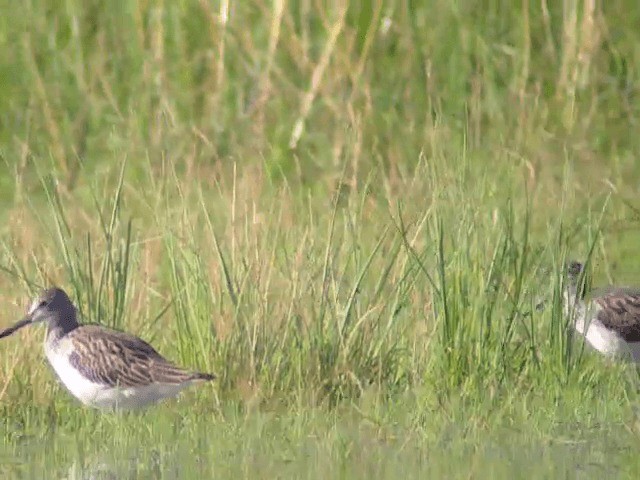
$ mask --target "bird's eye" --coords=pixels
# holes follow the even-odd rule
[[[47,306],[48,304],[49,303],[45,300],[44,300],[39,303],[38,308],[42,308]]]

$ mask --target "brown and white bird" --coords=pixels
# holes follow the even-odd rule
[[[138,337],[99,325],[83,325],[78,323],[76,309],[65,292],[58,288],[49,288],[34,300],[25,317],[14,325],[0,332],[0,338],[7,337],[24,326],[42,322],[47,324],[48,328],[44,345],[45,354],[60,380],[70,392],[85,405],[105,409],[135,409],[178,394],[181,390],[195,383],[213,380],[216,376],[206,373],[190,372],[178,367],[163,357],[150,345]]]
[[[585,337],[589,344],[604,355],[611,357],[622,357],[630,359],[636,362],[640,362],[640,289],[625,287],[609,287],[593,291],[585,295],[580,283],[584,268],[580,262],[570,262],[567,271],[568,283],[564,293],[565,299],[564,306],[566,315],[570,315],[576,330]]]

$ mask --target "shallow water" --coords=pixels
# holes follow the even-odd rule
[[[390,422],[381,427],[351,412],[340,414],[311,411],[294,414],[253,413],[245,416],[204,414],[183,416],[166,408],[140,415],[110,416],[82,411],[70,417],[57,417],[57,424],[48,424],[42,419],[32,419],[27,427],[5,422],[0,457],[0,478],[114,479],[265,478],[448,478],[549,478],[595,478],[632,476],[640,472],[631,460],[636,455],[632,445],[638,439],[621,424],[557,424],[545,432],[536,431],[533,424],[513,424],[509,427],[472,427],[457,422],[439,426],[426,420],[412,425]]]

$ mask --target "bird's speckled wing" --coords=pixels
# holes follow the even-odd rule
[[[623,339],[629,342],[640,342],[640,291],[632,288],[609,288],[593,294],[592,299],[600,308],[597,314],[597,319],[606,327],[619,333]]]
[[[174,365],[163,357],[150,345],[137,337],[118,331],[95,325],[83,325],[70,332],[67,336],[74,346],[74,351],[70,354],[69,362],[85,376],[95,382],[111,386],[130,387],[148,385],[154,383],[177,384],[196,379],[208,380],[210,375],[188,372]]]

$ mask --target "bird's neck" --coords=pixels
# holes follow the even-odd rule
[[[580,333],[584,333],[586,321],[587,311],[586,305],[582,297],[579,293],[575,285],[568,285],[565,290],[564,295],[564,300],[563,304],[565,317],[569,318],[573,325]]]
[[[77,319],[76,309],[71,305],[69,308],[56,312],[54,316],[49,321],[47,336],[47,342],[56,342],[65,335],[79,326]]]

